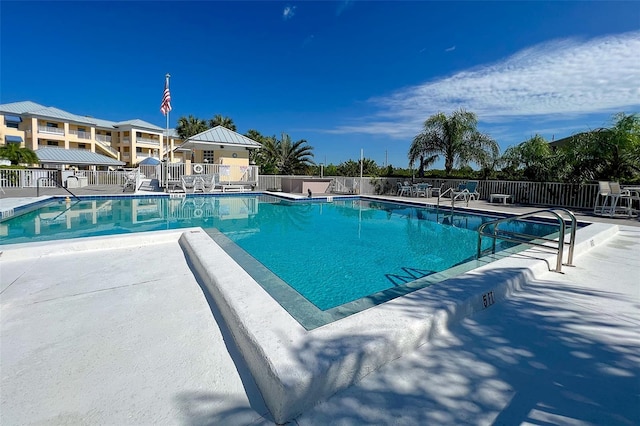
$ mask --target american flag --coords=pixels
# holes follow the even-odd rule
[[[171,97],[169,89],[169,78],[167,75],[165,82],[165,86],[163,94],[162,102],[160,108],[161,113],[166,116],[168,112],[172,110],[171,103]]]

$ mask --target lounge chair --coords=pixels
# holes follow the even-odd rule
[[[222,190],[222,187],[219,181],[219,175],[217,174],[213,174],[209,175],[205,175],[203,176],[204,186],[206,192],[213,192],[216,190]]]
[[[478,200],[480,195],[477,191],[478,181],[469,181],[464,184],[459,184],[457,190],[453,191],[453,195],[454,199],[463,199],[468,202],[470,200]]]
[[[402,196],[406,194],[408,196],[412,196],[413,192],[412,186],[406,182],[404,184],[400,182],[397,182],[397,194],[398,196]]]
[[[185,193],[190,192],[195,192],[195,176],[186,175],[182,175],[184,176],[181,176],[181,186],[183,190]]]
[[[479,200],[480,196],[480,194],[477,190],[477,189],[479,182],[477,181],[471,181],[467,182],[467,189],[470,193],[471,199]]]
[[[427,198],[428,194],[427,196],[428,193],[430,197],[430,189],[431,185],[426,183],[420,183],[416,185],[415,186],[415,193],[416,197],[422,196]]]
[[[125,192],[129,189],[136,193],[137,189],[137,176],[136,172],[128,172],[125,176],[125,182],[123,186],[123,192]]]

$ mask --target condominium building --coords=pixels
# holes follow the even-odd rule
[[[118,122],[78,115],[53,107],[47,107],[31,101],[0,104],[0,145],[15,143],[34,151],[46,147],[56,147],[68,150],[86,150],[122,162],[131,167],[136,165],[146,158],[153,157],[173,162],[182,160],[181,154],[174,154],[173,149],[182,142],[178,137],[174,129],[167,130],[139,119],[134,119]]]

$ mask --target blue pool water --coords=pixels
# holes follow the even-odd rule
[[[353,199],[337,200],[331,203],[310,201],[292,202],[264,195],[245,196],[214,196],[177,198],[157,197],[135,198],[131,197],[90,199],[71,203],[59,200],[42,205],[37,209],[3,221],[4,232],[0,244],[7,244],[194,227],[218,231],[321,311],[327,311],[372,295],[403,287],[412,282],[472,260],[476,257],[478,226],[494,217],[377,201]],[[547,235],[557,231],[556,226],[530,222],[517,222],[518,231],[533,235]]]

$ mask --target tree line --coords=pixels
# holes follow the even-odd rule
[[[629,114],[619,113],[613,116],[611,126],[579,133],[551,143],[538,134],[516,146],[510,147],[501,155],[498,143],[488,135],[477,131],[478,120],[474,113],[460,109],[448,115],[440,112],[426,119],[420,132],[413,138],[408,151],[408,168],[399,168],[391,165],[380,167],[374,160],[366,158],[362,160],[363,175],[378,177],[415,177],[549,181],[577,183],[601,180],[609,180],[640,184],[640,116],[636,113]],[[265,136],[253,128],[244,135],[262,144],[262,149],[251,151],[250,161],[259,166],[261,174],[301,175],[354,176],[360,176],[360,160],[348,160],[337,165],[318,165],[313,160],[313,147],[304,139],[293,141],[288,134]],[[199,119],[192,115],[179,117],[176,132],[182,140],[220,125],[236,132],[236,126],[231,118],[219,114],[208,120]],[[34,151],[15,144],[0,145],[0,157],[10,160],[13,165],[39,163]],[[440,159],[444,160],[445,170],[428,169]],[[475,170],[471,164],[479,166]]]
[[[591,131],[586,131],[552,143],[537,134],[516,146],[510,147],[501,155],[497,141],[477,129],[478,122],[476,114],[460,108],[449,115],[439,112],[426,119],[420,132],[413,138],[408,151],[408,168],[399,168],[391,166],[378,166],[374,160],[366,158],[362,160],[363,174],[369,176],[396,177],[419,177],[552,181],[577,183],[600,180],[615,180],[630,183],[640,183],[640,115],[620,113],[613,116],[611,126]],[[261,150],[253,151],[251,160],[260,166],[261,174],[299,174],[336,176],[360,176],[360,160],[351,159],[336,165],[318,165],[313,160],[313,149],[304,138],[295,142],[284,132],[281,137],[265,136],[253,128],[244,135],[264,145]],[[209,128],[221,125],[235,131],[236,127],[231,118],[217,115],[208,121],[196,119],[192,116],[179,118],[177,132],[183,140]],[[444,160],[444,170],[428,169],[439,160]]]

